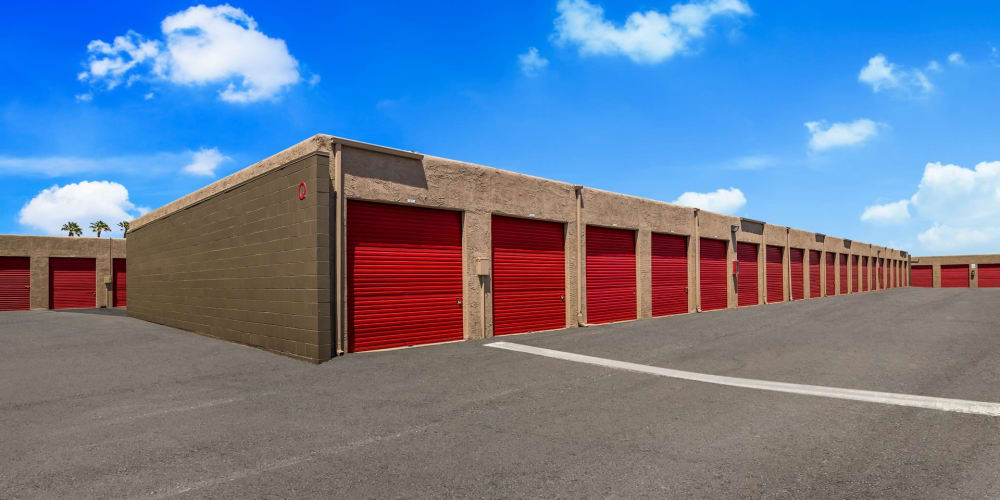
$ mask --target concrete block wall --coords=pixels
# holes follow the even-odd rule
[[[112,290],[110,282],[112,269],[112,259],[127,257],[125,239],[39,236],[0,235],[0,256],[19,257],[28,257],[30,261],[31,284],[30,301],[30,309],[48,309],[50,304],[49,275],[49,257],[60,257],[95,258],[96,272],[95,291],[96,307],[110,307],[112,300]]]
[[[931,256],[912,257],[910,264],[911,266],[932,265],[933,288],[941,288],[941,265],[970,265],[974,264],[978,266],[982,264],[1000,264],[1000,254],[984,254],[980,255]],[[970,279],[969,286],[972,288],[979,288],[979,272],[977,268],[975,273]]]
[[[288,159],[238,183],[218,184],[190,205],[181,204],[147,218],[138,218],[126,242],[134,258],[128,261],[129,316],[261,348],[305,360],[320,361],[330,358],[330,274],[329,229],[330,200],[329,155],[313,151],[298,158]],[[305,199],[299,199],[301,184],[305,189]]]

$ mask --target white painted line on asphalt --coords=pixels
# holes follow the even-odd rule
[[[750,379],[704,374],[614,360],[500,341],[484,345],[489,347],[610,368],[634,372],[719,385],[857,401],[930,409],[943,411],[994,416],[1000,416],[1000,403],[985,402],[861,390]]]

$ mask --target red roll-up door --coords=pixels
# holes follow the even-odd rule
[[[784,300],[783,293],[783,273],[784,269],[783,262],[783,247],[767,245],[766,250],[766,270],[767,292],[767,303],[774,303],[782,302]]]
[[[852,293],[856,293],[859,292],[859,284],[860,280],[859,275],[859,263],[860,261],[859,256],[854,255],[852,261],[851,274],[851,278],[852,282],[851,289]]]
[[[954,287],[963,288],[969,287],[969,265],[961,264],[963,265],[941,265],[941,287],[944,288]]]
[[[879,257],[877,267],[877,289],[884,289],[886,288],[884,268],[884,259],[880,258]]]
[[[724,309],[728,307],[727,273],[727,250],[726,241],[702,238],[700,242],[700,294],[701,310],[705,311],[709,310]]]
[[[737,260],[739,264],[739,268],[737,276],[737,290],[738,306],[747,306],[759,304],[758,255],[758,245],[751,243],[737,242]]]
[[[635,231],[587,226],[586,243],[586,296],[587,300],[586,311],[587,322],[594,324],[637,319],[635,239]]]
[[[821,251],[809,250],[809,257],[810,289],[810,298],[821,297]]]
[[[791,271],[790,275],[791,281],[791,296],[792,300],[799,300],[804,299],[804,249],[790,248],[790,265]]]
[[[861,279],[862,291],[867,292],[869,289],[869,275],[868,262],[869,258],[867,256],[862,258],[862,272]]]
[[[25,310],[30,309],[30,259],[26,257],[0,257],[0,311]]]
[[[931,288],[933,285],[933,270],[931,265],[915,265],[911,267],[911,286],[916,287],[924,287]]]
[[[1000,287],[1000,264],[980,264],[978,267],[979,280],[978,284],[980,288]]]
[[[836,295],[836,255],[832,253],[826,253],[826,295],[831,296]]]
[[[840,254],[839,259],[840,271],[839,269],[840,281],[838,291],[839,294],[843,294],[847,293],[848,287],[848,256],[845,254]]]
[[[493,335],[500,335],[566,328],[565,294],[565,265],[563,225],[559,223],[503,217],[494,215],[492,219],[493,271]]]
[[[50,309],[96,308],[96,260],[92,258],[54,258],[49,258],[50,276]]]
[[[651,284],[652,316],[658,316],[683,313],[688,312],[688,281],[687,238],[682,236],[652,233],[651,238]]]
[[[355,352],[463,339],[463,286],[461,213],[451,211],[354,201],[348,201],[347,224],[347,267],[348,351]]]
[[[127,306],[127,293],[126,270],[126,259],[113,259],[113,290],[114,288],[113,303],[113,307],[123,307]]]

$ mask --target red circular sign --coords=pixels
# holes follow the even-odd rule
[[[298,196],[300,200],[304,200],[306,197],[307,190],[307,186],[305,182],[303,181],[299,183],[298,188]]]

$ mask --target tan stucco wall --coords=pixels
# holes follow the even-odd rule
[[[933,287],[937,288],[941,287],[941,265],[954,265],[963,264],[967,265],[976,264],[977,266],[981,264],[1000,264],[1000,254],[985,254],[981,255],[930,256],[912,257],[911,265],[931,265],[933,276]],[[979,271],[977,269],[974,275],[970,280],[970,287],[975,288],[979,288]]]
[[[305,360],[318,361],[329,359],[331,350],[329,222],[329,156],[312,152],[262,173],[216,191],[196,203],[167,212],[162,218],[145,221],[130,232],[126,244],[134,257],[128,261],[129,316],[261,348]],[[306,199],[298,199],[300,181],[306,183]]]
[[[258,163],[134,221],[138,231],[170,214],[185,211],[188,207],[271,171],[293,158],[313,151],[329,155],[329,231],[323,234],[330,250],[334,352],[341,352],[346,339],[344,222],[349,199],[454,210],[463,212],[463,257],[465,272],[463,299],[465,339],[492,337],[492,293],[488,279],[481,279],[475,271],[477,259],[491,259],[491,215],[496,214],[564,223],[566,271],[566,327],[586,323],[586,225],[631,229],[636,235],[637,310],[639,319],[652,316],[650,242],[654,232],[688,236],[688,312],[697,312],[699,301],[698,258],[700,237],[727,240],[730,263],[736,259],[736,241],[758,244],[759,303],[764,303],[766,294],[765,244],[784,247],[784,296],[789,297],[788,246],[829,251],[846,244],[842,240],[751,220],[529,176],[470,163],[367,144],[320,134]],[[841,252],[869,255],[872,246],[854,242]],[[737,306],[736,284],[730,270],[728,301],[731,308]]]
[[[112,258],[126,258],[125,239],[4,235],[0,235],[0,256],[30,257],[31,279],[30,308],[35,309],[47,309],[49,305],[49,257],[69,257],[94,258],[96,266],[95,294],[97,307],[108,307],[111,302],[111,280]]]

